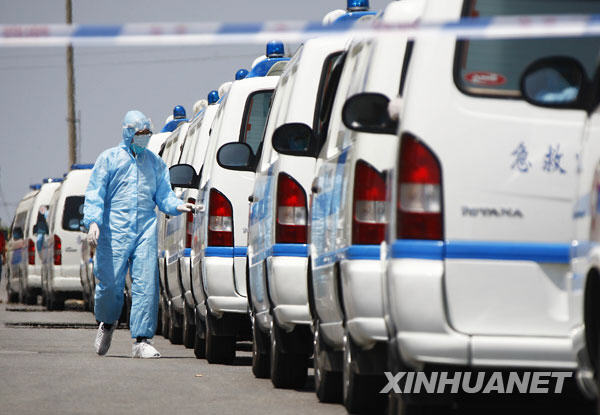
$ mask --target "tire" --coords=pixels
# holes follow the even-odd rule
[[[386,402],[386,396],[378,393],[383,387],[377,376],[369,375],[360,375],[357,370],[355,361],[356,355],[359,352],[354,344],[348,331],[346,330],[344,337],[343,383],[343,403],[348,413],[378,413],[384,410]]]
[[[49,293],[47,299],[47,309],[51,311],[55,311],[64,310],[64,303],[65,299],[62,295],[54,293]]]
[[[169,339],[172,344],[179,345],[183,343],[182,328],[176,326],[177,317],[176,312],[172,306],[169,309],[169,323],[168,327],[169,335]]]
[[[326,366],[326,361],[329,357],[328,354],[334,353],[331,349],[322,339],[320,333],[320,326],[317,320],[314,325],[315,329],[314,334],[314,369],[315,391],[320,402],[333,403],[341,403],[343,394],[342,387],[342,373],[338,371],[330,371]]]
[[[183,322],[183,328],[182,337],[183,345],[187,348],[194,348],[196,331],[195,323],[192,312],[184,303]]]
[[[253,316],[252,317],[252,332],[253,336],[252,353],[252,372],[256,378],[269,378],[270,374],[270,365],[269,346],[270,340],[268,335],[260,330]]]
[[[286,335],[273,321],[270,337],[270,368],[272,385],[276,388],[294,389],[301,388],[306,384],[308,367],[308,356],[284,352],[282,345],[282,338]]]
[[[26,304],[29,305],[36,305],[37,303],[37,294],[32,293],[28,291],[28,292],[25,293],[24,299]]]
[[[203,327],[197,324],[196,324],[195,328],[194,345],[194,354],[197,359],[204,359],[206,356],[206,343],[204,338]]]
[[[161,335],[162,333],[162,296],[159,295],[159,301],[157,313],[157,324],[155,332],[155,335]]]
[[[161,316],[162,324],[161,322],[162,328],[162,334],[165,339],[169,339],[169,324],[170,324],[169,320],[170,320],[168,303],[164,300],[162,306],[161,310],[162,310]]]
[[[213,327],[215,318],[208,314],[206,320],[206,333],[205,337],[206,349],[206,358],[209,363],[231,364],[234,361],[236,352],[236,338],[233,336],[219,336],[214,333]]]
[[[7,280],[7,292],[8,300],[7,298],[8,303],[18,303],[19,299],[19,294],[14,292],[11,287],[9,276],[8,272],[6,276]]]

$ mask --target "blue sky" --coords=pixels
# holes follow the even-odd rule
[[[80,115],[80,162],[93,162],[101,151],[120,142],[120,121],[128,109],[139,109],[152,119],[156,128],[160,128],[174,105],[182,104],[190,113],[194,102],[233,77],[237,69],[250,66],[253,59],[264,52],[264,48],[256,45],[229,45],[231,46],[84,48],[75,48],[76,109]],[[0,219],[3,226],[10,224],[17,203],[27,191],[29,183],[39,183],[43,177],[60,177],[68,168],[67,144],[65,48],[0,48],[0,118],[2,129],[0,136]],[[85,24],[117,24],[129,22],[252,21],[275,20],[320,20],[330,9],[345,8],[346,0],[219,0],[215,2],[174,0],[169,1],[149,0],[73,0],[73,22]],[[0,0],[0,24],[64,23],[65,0]],[[371,0],[371,8],[383,8],[389,0]]]

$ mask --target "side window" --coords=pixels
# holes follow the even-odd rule
[[[15,218],[11,232],[13,240],[18,240],[23,239],[24,235],[24,229],[27,213],[28,212],[19,212]]]
[[[69,231],[79,231],[80,227],[80,223],[83,218],[84,196],[70,196],[65,199],[62,221],[62,229]]]
[[[502,39],[457,41],[454,68],[454,81],[459,90],[466,94],[487,97],[521,99],[519,78],[530,63],[540,58],[551,56],[566,56],[574,58],[581,62],[590,77],[594,72],[597,62],[600,42],[600,38],[596,36],[584,38],[570,37],[557,38],[550,41],[546,39]],[[526,0],[466,0],[464,4],[463,16],[471,16],[488,17],[506,15],[585,14],[600,14],[600,1]]]
[[[320,94],[317,99],[317,103],[316,107],[314,125],[315,136],[319,138],[319,151],[326,139],[331,115],[331,111],[345,60],[346,54],[338,53],[332,55],[325,61],[322,74],[321,83],[319,88]]]
[[[262,143],[265,127],[269,112],[273,90],[268,91],[260,91],[252,93],[247,100],[244,114],[240,136],[240,142],[247,143],[252,149],[254,154],[258,154],[259,149]]]

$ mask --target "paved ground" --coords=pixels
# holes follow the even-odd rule
[[[93,352],[94,328],[71,329],[53,328],[63,324],[92,327],[96,324],[91,313],[80,311],[46,312],[40,306],[6,305],[4,284],[0,284],[0,298],[4,301],[0,306],[0,414],[11,414],[218,414],[344,414],[343,406],[319,404],[312,387],[312,370],[309,385],[302,391],[275,390],[269,380],[255,379],[251,371],[251,355],[248,344],[241,344],[235,365],[210,365],[204,360],[195,359],[192,350],[173,345],[159,336],[155,344],[164,357],[158,360],[130,359],[131,341],[128,330],[117,330],[107,357],[99,357]]]

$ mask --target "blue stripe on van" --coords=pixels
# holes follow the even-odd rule
[[[247,254],[247,247],[243,246],[229,247],[220,247],[210,246],[205,248],[205,257],[225,257],[229,258],[236,257],[245,257]]]
[[[571,243],[512,242],[480,241],[445,241],[398,240],[392,244],[392,258],[409,258],[438,260],[449,259],[473,259],[519,261],[530,261],[542,263],[556,263],[569,264],[571,257]]]
[[[283,243],[273,244],[272,251],[272,256],[277,257],[277,256],[300,257],[307,257],[308,253],[307,244]]]
[[[345,257],[349,260],[380,260],[380,245],[352,245],[347,248]]]

